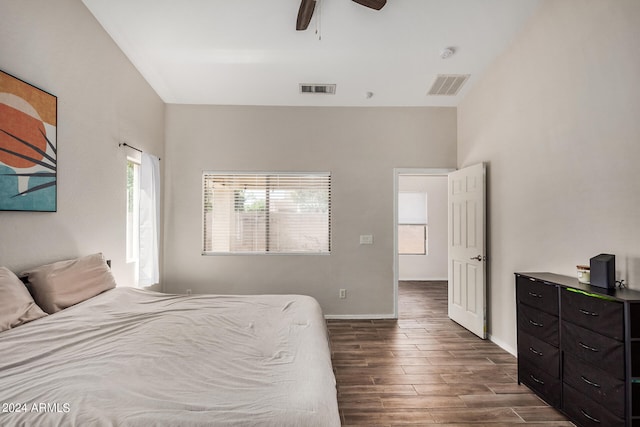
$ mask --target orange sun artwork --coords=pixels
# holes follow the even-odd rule
[[[0,210],[25,211],[39,211],[54,212],[57,208],[57,97],[0,70]]]

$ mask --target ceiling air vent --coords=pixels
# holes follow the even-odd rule
[[[319,94],[335,94],[336,88],[336,84],[300,84],[300,93]]]
[[[462,86],[467,80],[471,76],[468,74],[460,75],[456,75],[438,74],[433,84],[429,90],[427,95],[439,95],[452,96],[457,94]]]

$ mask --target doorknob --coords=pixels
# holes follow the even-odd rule
[[[477,255],[476,257],[471,257],[470,260],[474,260],[481,261],[485,260],[486,258],[481,255]]]

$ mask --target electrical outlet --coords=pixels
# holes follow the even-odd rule
[[[346,294],[346,289],[340,289],[339,292],[339,298],[342,299],[346,299],[347,295]]]
[[[191,295],[192,294],[192,290],[190,289],[186,289],[186,293],[187,295]]]

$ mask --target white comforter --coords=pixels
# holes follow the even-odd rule
[[[0,426],[240,426],[340,426],[334,381],[324,320],[318,303],[311,297],[286,295],[244,296],[199,295],[189,296],[171,295],[126,288],[117,288],[70,308],[0,334]]]

